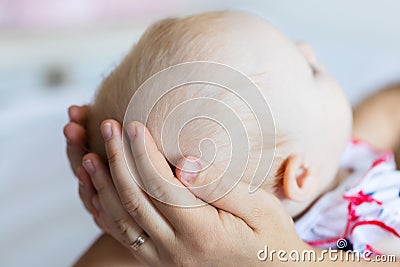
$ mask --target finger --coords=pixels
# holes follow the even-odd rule
[[[107,120],[101,125],[101,129],[105,142],[106,151],[109,162],[111,174],[113,180],[122,204],[127,212],[132,216],[142,229],[144,229],[155,242],[160,242],[164,244],[170,240],[174,235],[173,229],[165,219],[158,211],[148,197],[133,180],[129,171],[126,165],[123,153],[121,130],[119,123],[113,120]]]
[[[218,199],[210,203],[215,207],[232,214],[240,218],[253,229],[261,229],[265,224],[265,218],[269,218],[269,223],[273,223],[275,218],[278,224],[283,216],[287,222],[289,216],[285,210],[281,202],[274,196],[261,189],[251,193],[249,191],[249,184],[244,182],[240,181],[232,188],[230,187],[231,183],[212,183],[222,177],[222,172],[211,164],[205,172],[196,172],[196,169],[200,169],[201,167],[198,161],[194,161],[193,158],[184,158],[178,163],[177,176],[182,182],[193,194],[207,202],[208,199]],[[191,171],[183,171],[181,166],[185,166],[185,170]],[[207,188],[203,186],[208,185]]]
[[[94,195],[92,198],[91,202],[94,207],[93,214],[92,212],[93,218],[97,226],[102,230],[107,233],[111,232],[110,231],[106,224],[105,220],[106,216],[103,215],[104,212],[99,199],[98,195]]]
[[[120,220],[118,219],[128,216],[120,203],[117,193],[112,182],[112,179],[106,167],[102,162],[99,156],[93,153],[89,153],[83,157],[83,165],[86,170],[90,176],[97,194],[101,200],[102,205],[108,213],[111,218],[115,220]],[[139,230],[137,225],[133,227]],[[92,199],[89,200],[92,201]]]
[[[127,125],[127,131],[130,139],[132,152],[141,181],[147,192],[154,198],[153,202],[175,228],[182,230],[190,230],[196,228],[196,225],[200,224],[203,218],[208,217],[201,212],[209,212],[213,209],[197,198],[175,178],[164,156],[159,152],[155,143],[148,130],[140,122],[133,122]],[[203,211],[197,209],[179,208],[177,206],[191,207],[202,206]]]
[[[94,205],[93,207],[92,200],[93,198],[97,193],[86,170],[81,166],[79,166],[77,170],[77,176],[80,182],[79,185],[79,194],[82,201],[85,207],[89,212],[93,214],[94,210]]]
[[[83,126],[78,124],[74,122],[70,122],[65,125],[64,130],[64,136],[66,137],[67,141],[74,145],[83,148],[87,147],[86,146],[86,130]]]
[[[68,108],[68,114],[71,122],[74,122],[78,124],[83,125],[85,124],[90,110],[90,106],[89,105],[85,105],[81,106],[73,105]]]
[[[96,189],[98,194],[93,197],[92,202],[96,209],[96,214],[95,218],[97,222],[110,232],[117,239],[128,248],[130,248],[130,246],[143,231],[128,214],[123,207],[121,203],[107,168],[98,155],[91,153],[86,155],[83,160],[83,165],[89,174]],[[137,253],[141,257],[149,258],[156,256],[156,249],[151,238],[146,241]]]
[[[99,227],[105,232],[110,235],[122,245],[128,249],[134,257],[150,266],[162,266],[160,263],[160,259],[157,253],[157,250],[154,243],[151,239],[146,239],[144,243],[140,247],[137,251],[133,249],[132,245],[142,232],[138,233],[133,232],[122,220],[116,225],[114,221],[106,213],[103,207],[102,207],[100,198],[98,196],[93,199],[93,204],[97,207],[94,217],[93,215],[94,220]],[[123,232],[122,236],[115,233]],[[127,240],[129,240],[127,244]]]
[[[67,140],[67,155],[69,159],[72,169],[76,175],[77,168],[81,165],[82,158],[86,152],[86,132],[84,128],[76,123],[72,122],[67,124],[64,128],[64,134]]]

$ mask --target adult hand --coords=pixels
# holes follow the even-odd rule
[[[93,198],[97,193],[92,184],[90,177],[82,166],[82,161],[83,157],[87,152],[86,122],[90,108],[88,105],[80,106],[73,105],[68,110],[68,114],[70,121],[64,126],[64,132],[67,142],[67,155],[74,173],[77,177],[79,181],[79,195],[85,207],[90,213],[95,214],[96,210],[92,202]],[[103,226],[97,225],[101,228]]]
[[[89,154],[84,157],[85,166],[98,193],[95,216],[96,220],[104,223],[103,228],[118,240],[127,248],[133,251],[133,245],[143,229],[149,237],[135,253],[139,259],[151,266],[183,266],[212,265],[231,266],[240,265],[253,266],[261,263],[257,257],[257,252],[268,245],[269,249],[281,249],[290,250],[303,247],[303,243],[295,233],[293,222],[278,199],[262,190],[249,194],[247,184],[239,182],[237,186],[222,198],[209,205],[202,201],[207,198],[207,192],[200,190],[191,192],[187,189],[182,190],[180,194],[172,194],[162,181],[166,178],[171,184],[190,186],[197,186],[207,184],[214,178],[210,174],[206,177],[201,173],[178,172],[179,179],[175,177],[163,155],[159,152],[148,130],[138,122],[131,123],[127,129],[130,139],[133,156],[140,180],[146,190],[150,190],[155,198],[151,198],[141,190],[137,183],[133,182],[123,156],[121,126],[116,121],[107,120],[101,126],[109,162],[109,170],[97,155]],[[167,196],[174,203],[179,203],[181,199],[188,199],[205,205],[195,208],[182,208],[166,204],[156,200]],[[215,169],[210,172],[216,176],[220,174],[219,170]],[[269,264],[281,264],[276,261]],[[182,167],[186,162],[180,162]]]

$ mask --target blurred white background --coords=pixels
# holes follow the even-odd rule
[[[84,211],[78,199],[77,182],[69,168],[66,157],[62,128],[67,121],[67,107],[75,103],[79,104],[88,102],[102,79],[122,58],[144,30],[151,22],[169,16],[179,16],[215,9],[235,9],[251,11],[267,19],[294,40],[304,40],[312,45],[320,60],[340,83],[353,104],[372,91],[392,82],[400,81],[400,21],[398,17],[400,2],[395,0],[367,1],[356,0],[350,1],[287,0],[271,1],[169,0],[130,1],[82,0],[55,1],[49,0],[0,0],[0,215],[0,266],[69,266],[99,233],[88,214]]]

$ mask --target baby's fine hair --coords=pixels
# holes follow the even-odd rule
[[[224,50],[229,40],[224,39],[223,34],[230,27],[226,17],[234,16],[233,12],[222,11],[205,13],[184,18],[171,18],[162,20],[149,27],[119,65],[103,81],[95,97],[88,123],[89,149],[105,158],[104,144],[99,131],[101,122],[107,119],[115,119],[122,124],[126,110],[130,100],[142,83],[158,72],[168,67],[185,62],[201,61],[226,62],[231,55]],[[257,155],[261,149],[270,150],[275,147],[266,147],[257,142],[259,133],[257,123],[251,111],[238,97],[224,89],[216,86],[201,84],[183,86],[164,95],[155,105],[148,119],[145,123],[152,135],[160,151],[164,153],[165,143],[171,140],[176,140],[176,136],[168,136],[176,133],[169,130],[170,125],[164,125],[168,115],[172,112],[174,108],[184,101],[199,97],[208,97],[219,100],[232,108],[246,125],[250,148],[243,144],[242,150],[250,149],[247,175],[257,167],[258,161]],[[182,127],[178,140],[178,144],[167,144],[167,147],[178,147],[180,151],[169,152],[169,159],[172,166],[183,156],[191,156],[200,157],[211,154],[215,156],[213,160],[214,166],[223,170],[229,163],[231,156],[231,140],[223,127],[211,120],[203,119],[196,119]],[[273,192],[279,183],[279,169],[271,169],[270,175],[263,186]],[[185,113],[192,114],[195,118],[197,112],[202,109],[213,108],[212,113],[217,114],[224,111],[216,107],[198,104],[191,106]],[[230,129],[234,130],[241,125],[231,125]],[[135,110],[141,110],[139,105]]]

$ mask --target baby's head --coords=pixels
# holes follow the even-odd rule
[[[257,85],[268,102],[274,118],[276,130],[276,151],[272,167],[262,188],[277,195],[283,202],[292,216],[299,215],[319,195],[331,186],[337,170],[340,156],[350,135],[351,129],[351,109],[338,85],[325,71],[320,68],[310,48],[303,44],[296,45],[285,37],[268,23],[260,18],[246,13],[225,11],[205,13],[181,19],[169,19],[163,20],[150,27],[121,63],[103,82],[97,94],[89,116],[88,129],[90,150],[104,156],[104,145],[99,129],[102,121],[110,118],[122,122],[129,101],[141,84],[154,74],[168,67],[181,63],[195,61],[209,61],[218,62],[232,67],[247,75]],[[173,91],[164,96],[155,106],[146,123],[162,153],[161,134],[163,123],[171,111],[183,101],[199,97],[213,97],[233,107],[249,125],[248,139],[255,139],[256,131],[252,131],[257,125],[248,108],[229,93],[216,87],[197,84]],[[179,138],[179,147],[183,155],[201,157],[198,145],[203,140],[209,138],[217,145],[217,151],[213,164],[223,169],[229,159],[229,137],[219,125],[209,120],[195,120],[185,125]],[[257,151],[261,149],[273,151],[274,145],[267,146],[253,143],[250,150],[258,155]],[[208,109],[207,105],[198,105],[184,111],[195,114],[197,109]],[[256,166],[257,161],[250,156],[249,166]],[[174,160],[182,156],[177,154],[170,157]],[[176,138],[164,138],[165,143]]]

